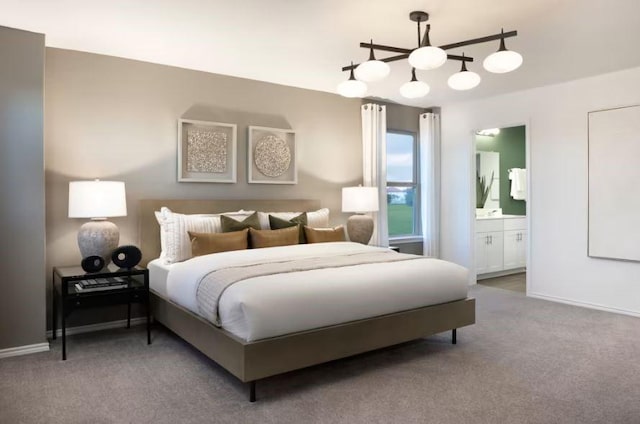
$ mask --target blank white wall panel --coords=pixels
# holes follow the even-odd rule
[[[625,107],[591,112],[588,114],[589,128],[589,184],[588,255],[594,257],[640,261],[640,106]]]

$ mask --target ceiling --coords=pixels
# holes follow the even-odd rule
[[[418,72],[418,77],[431,85],[431,92],[427,97],[410,101],[398,95],[399,86],[410,79],[410,67],[406,61],[391,63],[391,76],[382,82],[369,84],[368,96],[410,105],[428,107],[457,101],[484,97],[640,66],[640,2],[636,0],[284,0],[110,0],[0,0],[0,25],[44,33],[47,46],[109,55],[335,93],[336,85],[349,76],[339,70],[352,60],[357,63],[367,58],[367,51],[357,46],[372,37],[375,43],[411,48],[417,43],[416,26],[407,17],[412,10],[424,10],[430,14],[432,44],[440,45],[512,30],[518,30],[518,37],[507,39],[507,48],[523,54],[524,62],[521,68],[509,74],[489,74],[481,68],[482,59],[497,49],[498,41],[449,51],[477,58],[468,68],[482,76],[481,86],[466,92],[455,92],[446,86],[448,76],[459,70],[459,62],[448,61],[441,69]]]

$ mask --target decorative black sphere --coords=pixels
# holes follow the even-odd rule
[[[100,271],[104,267],[105,263],[104,259],[99,256],[88,256],[81,261],[81,266],[84,271],[88,273],[94,273]]]
[[[142,258],[142,254],[139,248],[133,245],[126,245],[117,248],[113,252],[111,258],[115,265],[121,268],[125,268],[130,269],[136,266],[140,262]]]

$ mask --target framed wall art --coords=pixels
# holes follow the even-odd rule
[[[248,182],[262,184],[297,184],[297,157],[295,131],[288,129],[279,129],[255,126],[249,126],[248,133]]]
[[[183,119],[179,119],[178,124],[178,181],[185,182],[235,183],[237,179],[237,125],[231,124]]]

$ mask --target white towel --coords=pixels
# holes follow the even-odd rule
[[[509,173],[509,178],[511,181],[511,187],[510,194],[513,199],[518,200],[526,200],[527,195],[526,188],[526,169],[512,168]]]

